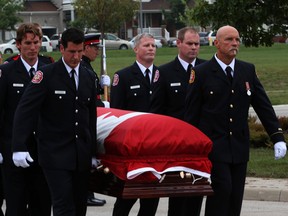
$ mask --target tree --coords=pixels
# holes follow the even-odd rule
[[[191,15],[191,19],[195,20],[197,23],[203,27],[211,25],[214,30],[224,25],[231,25],[239,30],[243,43],[247,46],[255,46],[264,45],[269,46],[273,45],[272,38],[275,34],[287,34],[288,26],[288,0],[235,0],[231,1],[223,0],[216,0],[213,4],[209,4],[204,0],[197,0],[195,8],[189,9],[192,11]]]
[[[163,11],[164,14],[168,23],[171,23],[176,27],[174,28],[179,29],[185,27],[185,22],[183,22],[183,18],[185,10],[185,8],[187,4],[187,0],[168,0],[171,10],[171,12],[167,12]]]
[[[21,0],[1,0],[0,3],[0,29],[2,30],[2,34],[4,35],[4,31],[7,30],[15,30],[15,24],[22,21],[16,13],[22,10],[23,10],[23,1]]]
[[[109,31],[113,32],[118,30],[121,25],[126,21],[131,20],[135,14],[137,9],[139,8],[139,3],[131,0],[76,0],[75,2],[76,20],[80,19],[83,21],[79,23],[85,22],[86,27],[91,28],[99,29],[101,33]]]

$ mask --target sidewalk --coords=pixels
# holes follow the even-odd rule
[[[249,200],[268,201],[273,201],[288,202],[288,179],[283,179],[261,178],[257,178],[247,177],[246,180],[245,191],[244,196],[244,200]]]

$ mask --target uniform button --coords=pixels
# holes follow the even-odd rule
[[[230,122],[233,122],[233,120],[234,119],[230,118]]]
[[[18,95],[20,92],[21,91],[17,91]]]
[[[78,126],[78,122],[75,122],[75,126]]]
[[[175,90],[176,94],[178,91],[179,90]]]
[[[75,100],[78,100],[78,96],[76,96]]]
[[[149,91],[149,94],[152,95],[152,91]]]
[[[234,90],[233,89],[231,90],[232,94],[234,94]]]
[[[232,136],[232,132],[230,130],[229,134]]]
[[[76,108],[75,113],[78,113],[78,109],[77,110]]]
[[[90,101],[90,98],[88,98],[88,101]]]
[[[59,99],[62,99],[62,96],[59,96]]]
[[[230,108],[233,108],[233,104],[230,104]]]
[[[78,135],[75,135],[76,140],[78,137]]]
[[[33,132],[34,136],[36,133],[34,130]]]
[[[213,91],[210,91],[211,96],[213,93]]]
[[[137,93],[134,93],[134,96],[137,96]]]

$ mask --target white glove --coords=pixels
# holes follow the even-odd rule
[[[102,101],[104,105],[105,108],[110,108],[110,102],[106,101]]]
[[[96,157],[92,157],[92,161],[91,162],[92,168],[97,168],[98,164],[99,164],[99,160],[96,159]]]
[[[3,162],[3,157],[1,153],[0,154],[0,164],[4,163]]]
[[[111,82],[111,80],[109,76],[107,75],[101,75],[100,82],[101,87],[103,88],[105,86],[110,86]]]
[[[14,166],[26,168],[30,166],[28,163],[28,162],[32,162],[34,161],[31,157],[29,153],[30,152],[13,152],[13,156],[12,156],[14,164],[16,165]]]
[[[287,147],[286,148],[286,143],[282,141],[275,143],[274,147],[274,151],[275,157],[276,160],[282,158],[286,155]]]

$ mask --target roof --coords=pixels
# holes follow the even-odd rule
[[[25,1],[24,4],[24,9],[25,7],[24,11],[56,11],[59,9],[50,1]]]

